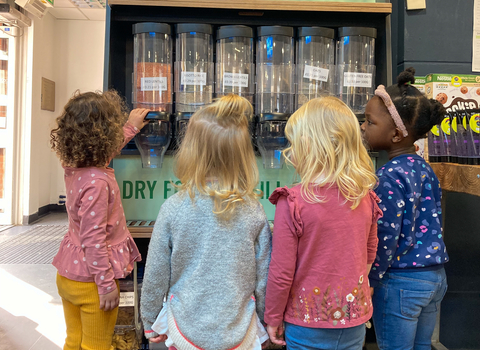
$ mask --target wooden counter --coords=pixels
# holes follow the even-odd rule
[[[390,14],[392,11],[392,3],[368,3],[346,2],[299,1],[269,0],[270,1],[260,0],[246,0],[242,1],[216,0],[200,0],[196,1],[186,0],[109,0],[109,5],[160,6],[173,7],[208,8],[231,9],[254,10],[277,10],[300,11],[318,11],[368,13],[383,13]]]
[[[442,189],[447,191],[460,192],[480,196],[480,166],[476,165],[466,165],[450,163],[429,163],[439,179]]]

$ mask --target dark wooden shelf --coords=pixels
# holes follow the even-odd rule
[[[299,11],[318,11],[341,12],[368,13],[383,13],[390,14],[392,11],[392,3],[369,3],[347,2],[302,1],[258,0],[245,0],[241,2],[220,0],[200,0],[196,1],[186,0],[109,0],[109,5],[122,5],[153,6],[176,7],[205,8],[231,9],[252,10],[276,10]]]
[[[466,165],[450,163],[429,163],[439,179],[442,189],[449,191],[468,193],[473,195],[480,196],[480,165]]]

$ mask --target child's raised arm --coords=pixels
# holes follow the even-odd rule
[[[148,121],[145,121],[145,118],[149,111],[148,109],[139,108],[131,111],[128,119],[123,128],[124,136],[124,140],[122,144],[117,151],[111,158],[115,157],[125,146],[144,126],[148,124]]]

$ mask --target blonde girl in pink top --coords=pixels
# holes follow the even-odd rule
[[[299,184],[291,188],[278,188],[269,199],[276,207],[274,226],[272,255],[269,271],[266,296],[265,320],[271,341],[277,344],[286,345],[282,339],[285,325],[285,338],[288,350],[305,349],[362,349],[365,332],[365,324],[372,315],[372,305],[367,275],[376,256],[377,242],[377,219],[383,215],[377,205],[377,197],[372,191],[376,183],[372,162],[363,144],[358,120],[351,110],[340,100],[334,97],[326,97],[309,101],[293,114],[286,125],[285,133],[291,145],[285,152],[287,161],[294,166],[301,180]]]
[[[53,265],[57,268],[57,287],[63,303],[67,332],[64,350],[92,349],[105,350],[111,349],[113,333],[118,311],[119,295],[117,280],[125,277],[132,271],[134,262],[141,260],[140,254],[127,228],[118,186],[113,169],[108,167],[110,160],[145,124],[144,119],[149,110],[143,109],[136,109],[131,112],[127,122],[124,103],[116,92],[109,91],[104,93],[97,92],[77,93],[66,105],[62,114],[57,120],[57,127],[51,131],[51,146],[61,160],[65,173],[65,182],[67,195],[66,206],[69,221],[68,230],[53,261]]]

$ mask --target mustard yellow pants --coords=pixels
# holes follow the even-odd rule
[[[100,302],[96,284],[93,282],[80,282],[71,280],[57,274],[57,284],[58,292],[62,300],[66,324],[66,330],[67,334],[63,350],[109,350],[113,349],[112,344],[114,329],[118,313],[118,307],[113,310],[106,312],[99,308]]]

